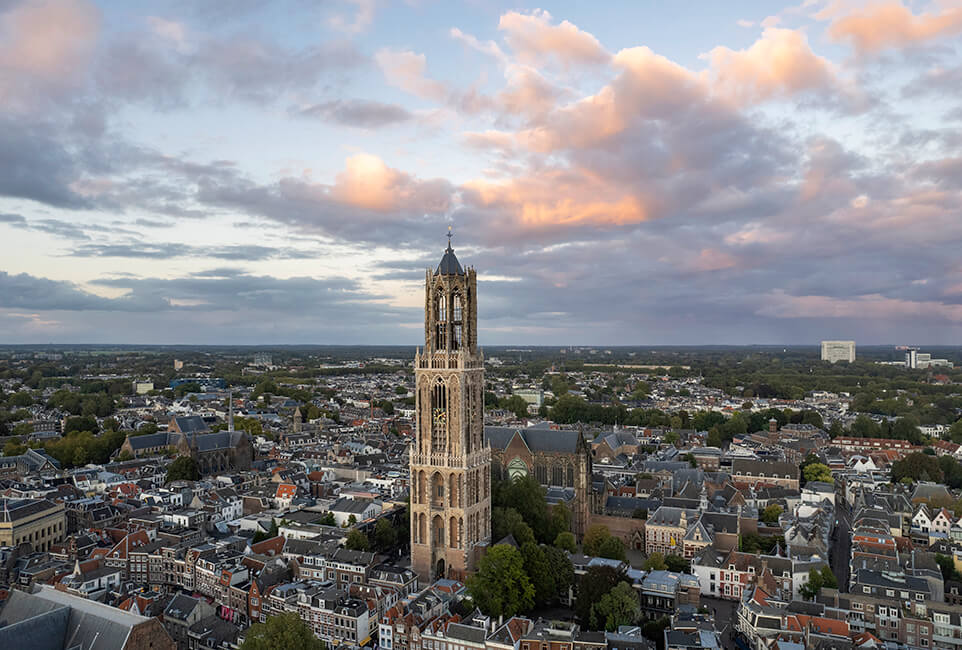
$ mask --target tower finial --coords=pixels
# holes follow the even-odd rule
[[[451,244],[452,235],[453,235],[452,231],[452,227],[450,224],[448,227],[447,239],[448,237],[448,244],[447,251],[449,251],[453,250]]]

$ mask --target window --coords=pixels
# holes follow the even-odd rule
[[[871,588],[867,586],[863,586],[863,593],[870,594],[871,592]]]
[[[885,593],[886,593],[886,596],[893,597],[894,597],[895,593],[894,590],[890,589],[887,589]]]

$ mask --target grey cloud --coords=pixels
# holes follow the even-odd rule
[[[55,131],[45,129],[38,125],[0,118],[0,196],[29,199],[57,207],[73,209],[89,207],[89,201],[71,189],[71,183],[79,177],[80,169],[74,155],[65,148],[61,139],[52,137]]]
[[[168,308],[168,304],[162,300],[148,300],[141,297],[126,297],[114,299],[104,298],[81,290],[71,283],[41,278],[24,273],[13,275],[0,271],[0,309],[54,310],[81,311],[99,310],[104,311],[153,311]]]
[[[413,116],[410,112],[398,105],[369,100],[355,99],[341,100],[339,99],[291,109],[293,114],[303,117],[314,118],[347,126],[362,128],[377,128],[405,122],[411,120]]]
[[[128,258],[163,259],[182,257],[211,258],[230,260],[241,260],[247,262],[274,259],[308,259],[316,257],[316,253],[288,248],[279,248],[256,245],[196,246],[173,242],[159,243],[135,242],[108,244],[98,243],[82,245],[71,250],[69,255],[79,257]]]

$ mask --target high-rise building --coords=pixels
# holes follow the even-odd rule
[[[841,361],[854,362],[856,354],[855,349],[855,341],[827,340],[821,342],[821,360],[833,363]]]
[[[483,443],[483,394],[484,380],[483,357],[477,346],[477,283],[475,269],[462,269],[451,246],[449,233],[448,246],[437,269],[426,273],[425,296],[425,345],[415,356],[416,406],[416,435],[410,454],[411,505],[410,510],[412,567],[424,584],[440,578],[462,579],[475,568],[482,549],[490,543],[491,500],[491,451]]]

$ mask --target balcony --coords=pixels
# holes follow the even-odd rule
[[[476,369],[483,368],[483,354],[479,353],[475,354],[463,349],[451,352],[437,352],[430,354],[418,352],[415,358],[415,369]]]

